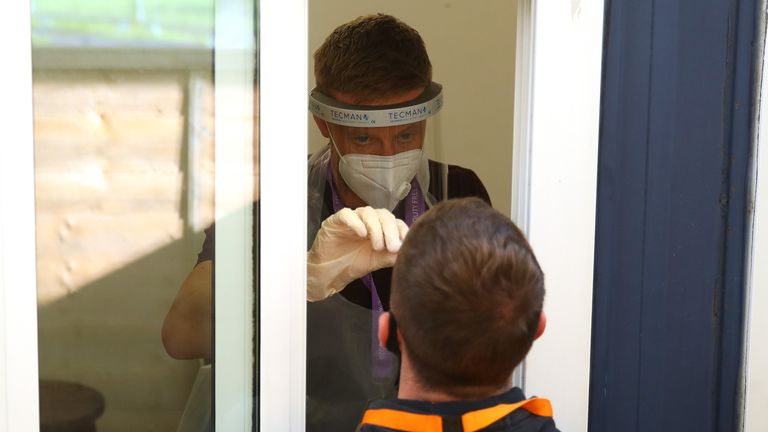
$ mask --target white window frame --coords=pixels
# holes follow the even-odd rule
[[[546,336],[536,343],[527,363],[524,379],[527,392],[549,397],[554,403],[556,420],[563,430],[585,431],[587,423],[595,209],[603,5],[602,0],[521,0],[519,4],[518,55],[512,214],[528,234],[547,275],[549,328]],[[305,272],[306,219],[306,159],[307,126],[306,118],[307,0],[284,0],[260,4],[260,164],[261,228],[260,299],[260,376],[259,421],[261,430],[303,431],[305,406]],[[0,222],[0,251],[13,249],[14,254],[0,254],[0,311],[6,312],[0,320],[0,376],[7,377],[0,392],[0,424],[10,430],[36,430],[38,419],[33,176],[29,1],[10,3],[1,18],[5,55],[15,60],[5,67],[3,85],[10,89],[0,101],[4,119],[15,118],[6,130],[14,145],[0,146],[0,159],[14,171],[3,169]],[[232,430],[249,430],[248,380],[248,305],[239,309],[230,324],[243,344],[234,355],[233,373],[243,377],[243,383],[230,389],[237,405],[216,406],[217,419],[231,419]],[[249,274],[238,274],[236,299],[248,304],[250,285]],[[246,211],[239,215],[231,231],[248,239],[249,216]],[[249,157],[246,145],[229,155],[217,154],[217,164],[229,157]],[[246,266],[250,256],[245,243],[234,260]],[[247,112],[246,97],[232,94],[243,114]],[[247,130],[240,129],[235,140],[245,144]],[[239,187],[240,201],[250,192],[247,185]],[[229,78],[245,84],[250,78],[247,74]],[[582,245],[579,249],[559,247],[565,242]],[[7,287],[30,286],[26,291]]]
[[[260,68],[259,72],[260,114],[261,263],[260,310],[260,381],[259,422],[261,431],[305,431],[306,295],[307,179],[307,94],[308,5],[306,0],[282,0],[260,2]]]
[[[4,137],[0,149],[0,431],[39,431],[39,413],[37,343],[37,308],[35,256],[34,160],[33,137],[30,11],[28,0],[8,3],[0,16],[0,51],[9,61],[4,62],[0,79],[0,116],[3,120]]]
[[[519,1],[516,126],[513,161],[513,215],[526,231],[547,272],[548,293],[549,334],[537,344],[529,359],[523,380],[528,392],[546,395],[555,403],[557,423],[565,430],[586,431],[588,408],[592,295],[600,89],[602,53],[603,0]],[[306,117],[305,70],[307,5],[305,0],[293,0],[270,5],[262,4],[261,17],[262,59],[261,63],[262,203],[267,203],[267,168],[280,170],[283,179],[301,179],[301,184],[280,187],[274,196],[305,196],[305,154],[285,143],[307,141],[306,123],[295,120]],[[274,423],[266,418],[265,403],[262,399],[261,425],[279,426],[283,430],[303,430],[304,406],[304,364],[296,364],[286,368],[298,355],[303,363],[304,329],[292,326],[288,334],[279,330],[273,337],[282,337],[283,345],[268,345],[262,340],[262,352],[270,352],[270,358],[262,357],[262,389],[266,375],[285,387],[277,396],[289,405],[275,404]],[[305,263],[302,235],[287,242],[262,238],[262,251],[279,250],[280,260],[267,262],[263,251],[262,270],[282,264],[284,276],[267,282],[267,273],[262,274],[262,312],[267,308],[266,288],[273,283],[296,297],[295,287],[304,287],[304,275],[291,274],[290,269]],[[281,217],[270,225],[262,208],[262,226],[305,226],[305,211],[291,206],[294,210],[274,209]],[[304,324],[304,305],[283,298],[279,312]],[[272,149],[268,127],[279,134]],[[278,145],[295,155],[277,157]],[[581,244],[579,248],[560,248],[563,241]],[[262,338],[266,338],[266,317],[262,316]],[[570,215],[566,224],[559,216],[563,214]],[[267,361],[281,369],[267,368]],[[284,342],[296,344],[292,351]],[[572,71],[565,78],[561,70]]]
[[[254,89],[256,50],[254,16],[254,0],[215,0],[214,53],[215,217],[216,222],[214,316],[214,378],[215,430],[250,432],[252,424],[253,338],[254,326],[252,322],[254,302],[253,289],[253,214],[252,209],[254,194]]]

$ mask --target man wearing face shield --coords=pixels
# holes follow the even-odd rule
[[[373,15],[358,18],[335,29],[315,53],[315,75],[317,86],[309,95],[309,108],[328,145],[308,159],[308,227],[307,350],[307,431],[354,431],[369,400],[393,397],[399,369],[395,357],[378,346],[377,335],[378,316],[389,309],[391,269],[409,225],[433,204],[444,199],[474,196],[490,202],[488,193],[474,171],[426,159],[423,152],[429,128],[443,104],[442,87],[432,81],[431,65],[422,39],[416,31],[390,15]],[[215,230],[206,229],[206,238],[196,266],[184,282],[167,315],[163,328],[163,342],[169,354],[178,359],[211,358],[211,281]]]
[[[354,430],[369,400],[393,397],[399,369],[396,358],[377,344],[378,316],[388,310],[392,266],[408,226],[433,204],[444,199],[474,196],[491,203],[486,189],[472,170],[428,160],[424,153],[430,123],[443,107],[442,85],[432,81],[431,65],[422,39],[415,30],[393,17],[379,14],[359,18],[337,28],[314,54],[316,87],[309,95],[309,109],[328,145],[310,157],[308,164],[308,226],[307,347],[307,431]]]
[[[337,93],[334,99],[316,90],[310,94],[310,109],[323,135],[329,139],[328,148],[314,155],[309,163],[309,198],[310,236],[317,247],[311,249],[309,259],[308,300],[313,301],[323,299],[341,290],[351,281],[372,270],[391,266],[402,238],[413,220],[436,201],[429,191],[430,179],[430,166],[423,150],[425,139],[427,118],[437,114],[442,106],[442,86],[432,82],[427,88],[407,91],[401,95],[369,101],[377,105],[354,105],[352,97]],[[325,223],[341,230],[351,222],[366,225],[366,233],[360,236],[358,249],[344,249],[344,255],[367,253],[369,244],[374,247],[370,257],[378,262],[371,266],[359,263],[360,270],[350,269],[349,263],[333,247],[329,252],[321,247],[326,244],[335,245],[336,241],[314,236],[314,222],[324,219],[323,208],[326,196],[331,199],[326,208],[338,212],[345,208],[359,209],[354,212],[341,212],[348,220],[335,218]],[[397,208],[402,217],[395,219],[392,212]],[[380,230],[382,242],[375,238]],[[371,224],[378,224],[368,233]],[[320,234],[328,232],[327,226]]]

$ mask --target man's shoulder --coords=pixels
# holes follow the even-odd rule
[[[425,401],[396,399],[375,401],[370,404],[368,410],[386,410],[411,414],[434,416],[440,416],[448,420],[460,420],[463,415],[476,412],[506,404],[514,404],[525,401],[525,396],[520,388],[514,388],[502,394],[481,400],[433,403]],[[538,415],[521,407],[506,415],[482,430],[490,430],[500,432],[507,431],[528,432],[558,432],[552,417]],[[365,425],[360,431],[369,432],[389,431],[389,429],[373,425]]]
[[[457,173],[456,172],[460,173],[465,172],[475,172],[470,169],[463,167],[459,165],[451,164],[431,159],[427,159],[431,169],[438,168],[443,170],[446,166],[451,174],[451,172]]]
[[[448,187],[447,192],[447,198],[477,197],[491,204],[490,197],[483,183],[477,174],[471,169],[463,167],[458,165],[448,164],[432,160],[429,160],[430,170],[430,175],[434,178],[445,178]],[[432,193],[437,192],[429,188]]]
[[[447,168],[448,181],[459,181],[457,182],[465,181],[478,182],[482,184],[477,174],[471,169],[463,167],[459,165],[450,164],[429,159],[430,173],[444,173]]]

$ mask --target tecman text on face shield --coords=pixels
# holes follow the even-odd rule
[[[366,122],[370,119],[367,114],[352,113],[333,110],[330,110],[331,112],[332,119],[336,120],[351,121],[355,121]]]
[[[428,108],[425,106],[421,106],[423,107],[406,110],[395,112],[390,112],[389,115],[390,120],[403,120],[423,115],[428,112]]]

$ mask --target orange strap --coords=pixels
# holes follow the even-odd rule
[[[441,415],[419,414],[390,409],[368,409],[365,413],[360,426],[367,424],[400,431],[415,432],[442,432],[443,428]],[[546,417],[552,417],[552,409],[549,400],[541,398],[533,398],[513,404],[502,404],[492,407],[466,413],[462,416],[462,424],[465,432],[474,432],[482,429],[494,423],[517,409],[522,408],[536,415]]]
[[[480,430],[494,423],[519,408],[522,408],[532,413],[542,417],[552,417],[553,413],[549,400],[541,398],[533,398],[514,404],[502,404],[492,407],[467,413],[462,416],[462,424],[465,432],[472,432]]]

